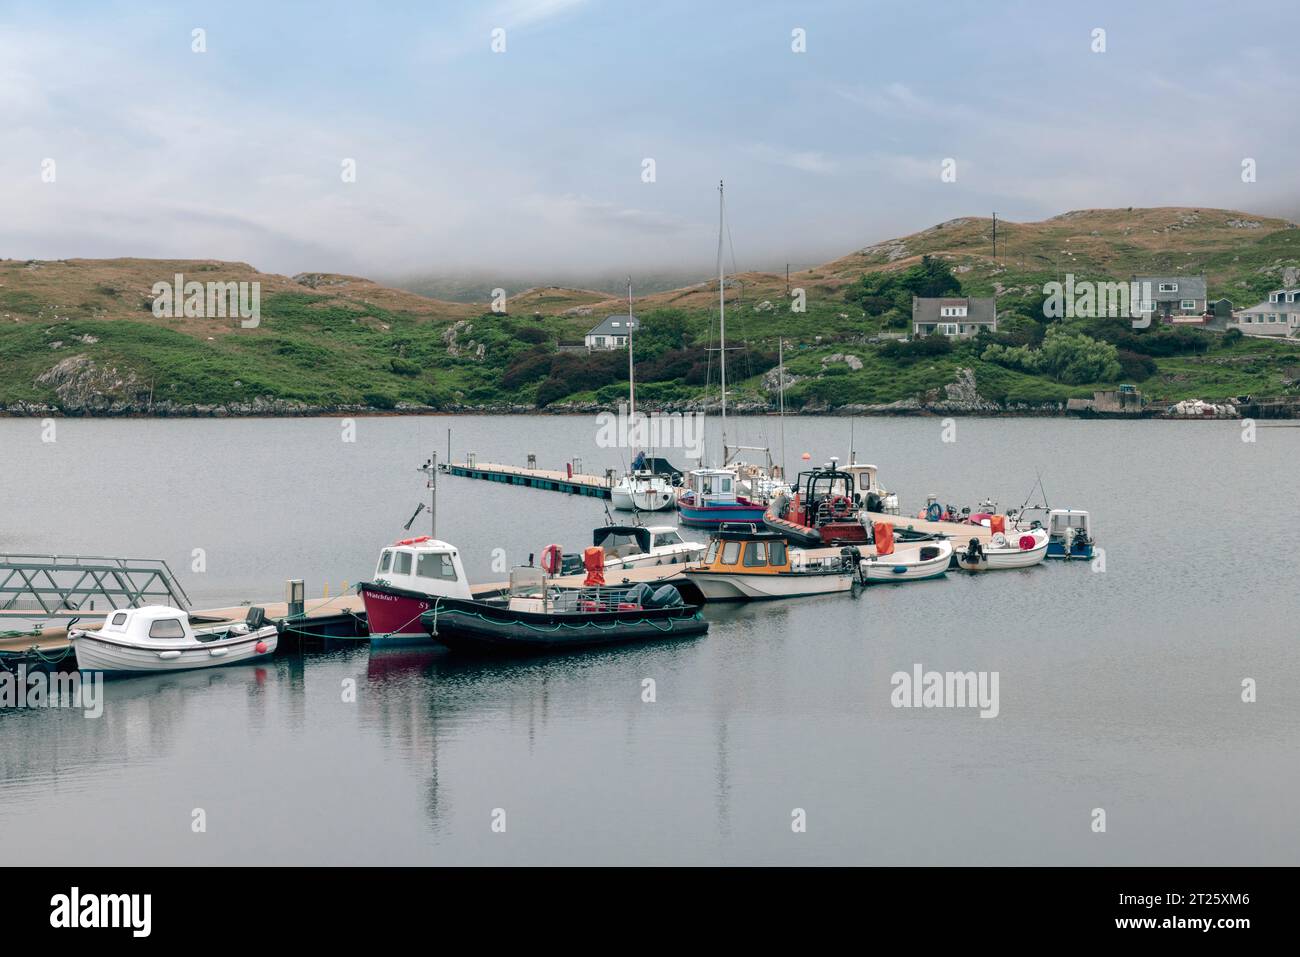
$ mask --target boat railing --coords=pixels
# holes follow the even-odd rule
[[[0,553],[0,614],[14,615],[28,612],[58,616],[150,604],[165,604],[187,609],[191,601],[165,560],[100,556]]]
[[[563,612],[618,610],[619,606],[633,603],[627,601],[629,593],[637,586],[585,586],[577,589],[566,589],[553,592],[550,598],[550,605],[553,610]]]

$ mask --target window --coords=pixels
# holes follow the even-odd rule
[[[1279,301],[1279,297],[1283,294],[1280,292],[1271,292],[1269,298],[1269,303],[1275,303]]]
[[[767,565],[767,547],[765,542],[750,542],[745,545],[744,562],[745,567],[760,567]]]
[[[1139,309],[1140,312],[1155,312],[1155,305],[1153,300],[1142,300]]]
[[[611,324],[612,329],[613,328],[617,328],[621,325],[618,321],[613,321]]]
[[[1189,300],[1183,299],[1180,305],[1183,310],[1194,310],[1196,307],[1196,300]]]
[[[111,624],[115,626],[122,626],[126,623],[127,615],[125,612],[119,612],[112,617]]]
[[[387,572],[391,566],[392,554],[391,550],[384,550],[381,556],[378,571],[380,574]]]
[[[160,619],[153,622],[150,628],[149,637],[163,639],[183,638],[185,634],[182,622],[178,619]]]
[[[393,570],[395,574],[408,575],[411,573],[412,561],[412,554],[404,551],[396,553]]]
[[[716,560],[720,544],[718,540],[714,539],[710,544],[705,559],[706,564],[711,564]]]
[[[1178,292],[1178,283],[1159,283],[1159,292]]]
[[[724,493],[728,493],[732,491],[732,480],[728,477],[723,477],[721,484],[721,491]]]
[[[455,581],[457,576],[450,555],[441,553],[423,553],[418,556],[416,567],[418,576],[426,578]]]
[[[722,563],[728,565],[735,565],[740,557],[741,542],[731,541],[724,544],[722,556]]]
[[[946,323],[941,325],[940,323],[939,330],[942,334],[949,336],[957,335],[959,331],[959,324]]]
[[[606,342],[605,336],[594,336],[594,345],[599,346],[604,346]]]
[[[683,543],[678,532],[673,531],[656,535],[653,544],[656,546],[669,546]]]
[[[783,566],[787,563],[786,552],[786,543],[783,541],[769,543],[769,563],[774,566]]]

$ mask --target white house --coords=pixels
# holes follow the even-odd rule
[[[1239,329],[1243,334],[1255,336],[1282,337],[1295,336],[1300,328],[1300,289],[1280,289],[1270,292],[1267,300],[1245,309],[1234,311],[1229,327]]]
[[[639,326],[639,320],[634,316],[623,314],[609,316],[585,335],[585,344],[588,350],[613,350],[627,347],[629,329],[634,335]]]

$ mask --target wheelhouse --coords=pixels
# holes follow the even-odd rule
[[[737,476],[734,470],[726,469],[697,469],[690,472],[688,478],[688,487],[692,497],[692,504],[701,508],[709,505],[734,503],[737,498]]]
[[[734,527],[729,524],[723,527],[711,541],[702,566],[709,571],[724,572],[742,572],[748,574],[773,574],[791,571],[791,557],[788,542],[783,535],[758,530],[756,526],[748,525]]]
[[[378,560],[374,576],[375,581],[385,583],[395,588],[448,597],[468,598],[472,597],[468,581],[457,549],[448,543],[427,537],[400,540],[383,549]]]

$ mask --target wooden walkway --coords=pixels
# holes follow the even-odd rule
[[[610,498],[611,481],[607,476],[546,469],[524,468],[496,463],[451,463],[447,469],[449,475],[491,481],[525,487],[602,498]]]
[[[69,645],[66,626],[46,624],[39,633],[0,638],[0,652],[22,653],[35,647],[46,654],[63,652]],[[326,617],[346,612],[364,613],[364,606],[359,595],[352,593],[329,598],[310,599],[305,602],[305,617],[309,619]],[[188,613],[192,622],[201,627],[245,620],[250,605],[212,609],[192,610]],[[253,603],[265,610],[268,619],[274,620],[288,617],[288,603],[282,602]],[[107,617],[108,612],[93,611],[80,613],[83,623]],[[43,616],[38,613],[28,613],[27,618],[39,621]]]

